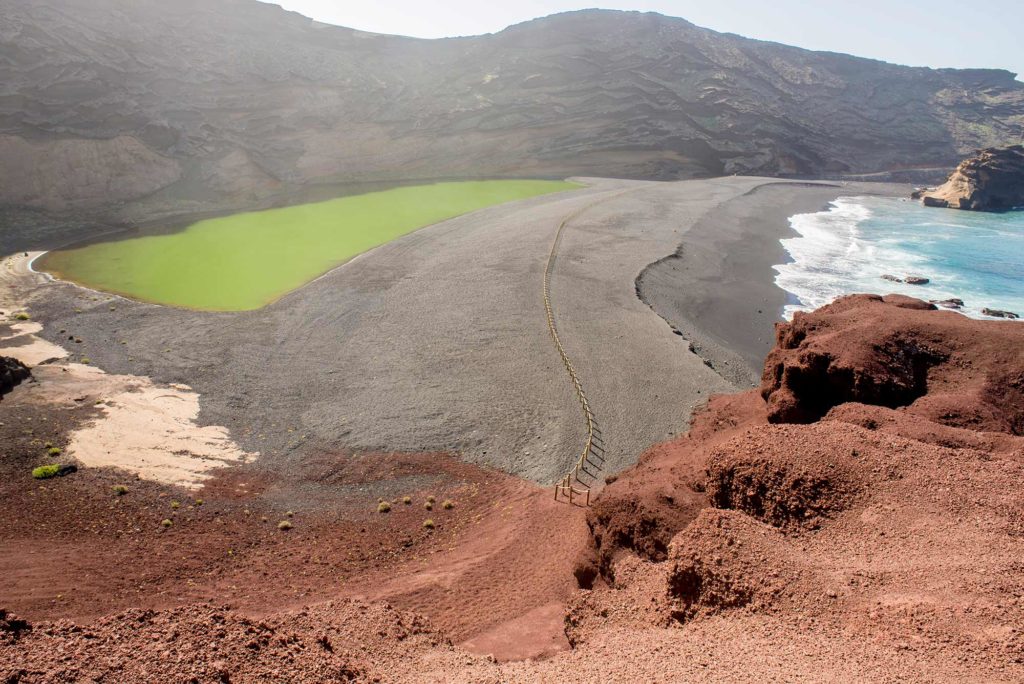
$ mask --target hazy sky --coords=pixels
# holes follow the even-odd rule
[[[271,0],[276,4],[326,22],[369,31],[430,38],[491,33],[522,21],[562,11],[598,6],[613,9],[652,11],[683,18],[712,29],[813,49],[837,51],[904,64],[940,67],[989,67],[1010,69],[1024,78],[1024,0],[609,0],[605,2],[562,0],[372,0]]]

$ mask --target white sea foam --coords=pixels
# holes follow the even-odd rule
[[[827,211],[793,216],[789,222],[798,236],[782,240],[791,262],[776,266],[776,283],[794,297],[783,313],[788,320],[798,310],[813,310],[843,295],[859,292],[886,293],[896,292],[924,299],[942,300],[957,296],[967,302],[963,312],[980,318],[982,307],[1001,308],[1024,313],[1024,215],[965,215],[952,221],[946,213],[893,199],[869,197],[846,197],[835,200]],[[915,274],[932,279],[927,286],[915,286],[881,279],[887,274],[902,278]]]

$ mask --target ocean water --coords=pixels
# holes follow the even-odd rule
[[[995,214],[922,207],[920,203],[896,198],[844,197],[834,201],[826,211],[792,216],[789,223],[799,236],[781,240],[792,261],[776,266],[776,284],[791,295],[783,315],[789,320],[797,310],[813,310],[847,293],[900,293],[926,300],[960,299],[966,303],[961,313],[982,319],[981,308],[1009,310],[1024,316],[1024,211]],[[903,278],[911,274],[931,279],[928,285],[918,286],[882,280],[884,273]]]

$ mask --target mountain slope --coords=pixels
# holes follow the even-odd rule
[[[831,53],[819,53],[718,33],[660,15],[595,10],[558,15],[521,24],[494,35],[431,41],[371,34],[321,24],[254,0],[32,0],[0,0],[0,205],[59,210],[109,207],[112,200],[149,208],[205,208],[242,204],[290,187],[314,183],[449,177],[588,174],[667,179],[730,173],[789,174],[859,173],[919,166],[951,166],[973,148],[1015,142],[1024,128],[1024,86],[1006,71],[908,68]]]

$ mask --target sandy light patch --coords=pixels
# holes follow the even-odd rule
[[[29,320],[10,324],[8,333],[0,335],[0,355],[16,358],[32,368],[33,382],[26,382],[11,395],[12,400],[72,406],[86,403],[98,406],[102,415],[72,434],[66,453],[84,467],[115,467],[134,473],[141,478],[188,488],[198,488],[218,468],[242,463],[259,455],[243,451],[230,437],[226,426],[198,426],[199,395],[183,384],[158,385],[147,377],[109,374],[93,366],[67,362],[68,350],[37,336],[44,328],[39,322]],[[29,288],[45,282],[46,277],[31,270],[30,264],[40,253],[7,257],[0,268],[0,304],[6,313],[25,311],[20,294]]]
[[[42,329],[42,325],[35,322],[22,322],[10,326],[11,334],[0,334],[0,355],[14,358],[29,366],[35,366],[47,361],[66,358],[69,354],[64,348],[36,336]]]
[[[243,463],[259,454],[244,451],[234,443],[224,426],[198,426],[199,395],[184,385],[158,386],[146,377],[108,374],[97,368],[80,364],[39,366],[32,371],[37,382],[24,388],[25,400],[71,405],[85,403],[98,405],[103,415],[71,434],[67,454],[84,467],[115,467],[135,473],[141,478],[188,488],[199,488],[214,469]]]

